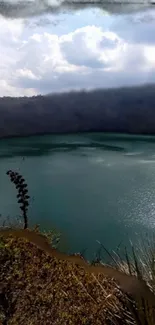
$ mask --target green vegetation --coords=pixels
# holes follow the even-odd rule
[[[108,325],[114,324],[117,325],[155,325],[155,271],[154,246],[150,245],[150,241],[146,242],[144,247],[139,252],[132,246],[132,259],[126,251],[126,261],[122,261],[120,256],[111,256],[117,270],[128,274],[128,283],[132,288],[132,292],[136,291],[134,288],[135,283],[134,276],[136,276],[139,289],[132,297],[127,293],[123,293],[111,274],[108,278],[104,273],[87,272],[85,268],[77,263],[66,260],[59,259],[55,256],[49,255],[45,250],[41,249],[29,240],[11,235],[6,237],[2,236],[0,240],[0,321],[2,325],[26,324],[27,325],[47,324],[58,325],[56,324],[99,325],[103,324]],[[27,185],[23,177],[17,173],[9,170],[7,173],[16,187],[18,192],[17,196],[24,222],[23,227],[23,231],[27,231],[28,223],[28,212],[29,198]],[[39,228],[35,227],[34,232],[41,235],[51,247],[55,246],[59,241],[59,235],[52,231],[48,233],[41,234]],[[100,265],[100,259],[93,262],[96,268]],[[144,281],[147,286],[143,286]]]

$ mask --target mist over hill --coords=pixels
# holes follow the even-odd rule
[[[28,97],[22,97],[16,98],[6,97],[0,98],[0,137],[18,136],[22,136],[38,134],[59,133],[103,131],[104,132],[119,132],[137,134],[155,134],[155,85],[149,85],[147,86],[102,90],[83,91],[54,94],[44,96]]]

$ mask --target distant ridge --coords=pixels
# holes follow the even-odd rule
[[[0,137],[24,136],[40,134],[59,133],[94,132],[115,132],[133,134],[155,134],[155,85],[149,85],[141,87],[135,87],[114,89],[85,91],[76,91],[46,95],[47,96],[25,97],[16,98],[6,97],[0,98]]]

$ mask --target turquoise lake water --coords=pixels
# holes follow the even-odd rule
[[[16,191],[5,172],[9,169],[17,170],[26,178],[31,198],[29,212],[30,225],[39,224],[41,228],[45,230],[55,228],[62,233],[61,250],[75,252],[88,248],[87,256],[91,258],[99,247],[97,240],[104,244],[109,250],[116,250],[117,245],[129,246],[129,238],[134,242],[146,234],[151,235],[155,228],[155,137],[108,134],[99,133],[95,134],[63,135],[52,135],[0,140],[0,202],[1,224],[7,216],[14,218],[21,214],[16,199]]]

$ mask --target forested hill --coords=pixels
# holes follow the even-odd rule
[[[25,97],[21,98],[16,98],[6,97],[0,98],[0,137],[15,136],[29,135],[47,133],[98,131],[121,132],[132,133],[155,134],[155,85],[148,86],[103,90],[96,90],[88,92],[84,91],[47,95],[49,96],[40,96],[29,98]]]

